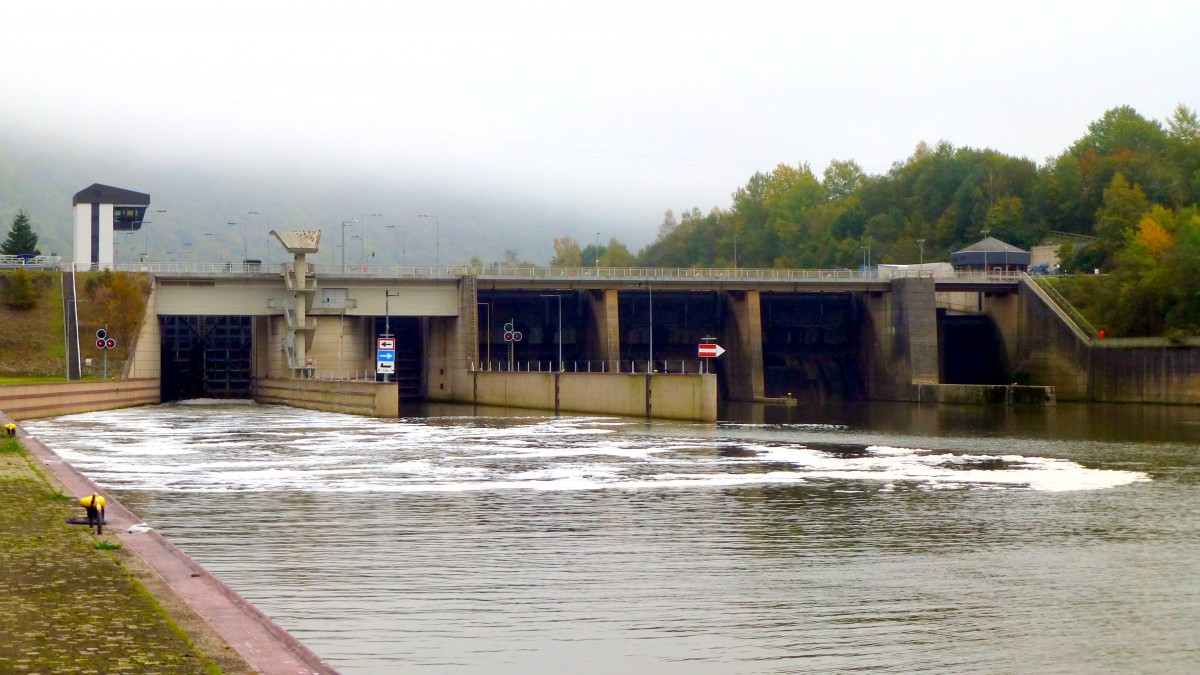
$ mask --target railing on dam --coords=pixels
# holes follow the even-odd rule
[[[710,268],[630,267],[626,268],[580,267],[494,266],[487,267],[453,266],[319,265],[313,267],[317,277],[376,279],[452,279],[470,275],[486,280],[576,281],[590,279],[606,281],[734,281],[791,283],[833,281],[885,281],[904,278],[931,278],[941,281],[955,280],[984,282],[1013,283],[1023,272],[996,270],[922,270],[917,264],[908,268],[826,269]],[[285,263],[265,264],[251,261],[243,263],[135,262],[115,263],[106,267],[115,271],[150,273],[158,276],[253,277],[280,276]],[[97,270],[99,265],[76,263],[63,265],[80,272]]]
[[[700,359],[626,359],[614,361],[596,360],[564,361],[559,369],[559,362],[555,360],[506,360],[495,359],[470,364],[469,370],[484,372],[539,372],[643,374],[650,372],[657,374],[702,374],[711,372],[711,368]]]
[[[643,359],[564,361],[560,370],[557,360],[514,360],[494,359],[490,361],[470,362],[467,369],[472,372],[596,373],[643,374],[650,372],[657,374],[703,374],[712,372],[711,366],[698,359],[655,359],[651,361]],[[381,380],[381,376],[371,369],[334,369],[314,367],[312,376],[306,379],[325,381],[347,381],[368,382]]]

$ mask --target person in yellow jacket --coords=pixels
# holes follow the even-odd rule
[[[97,534],[102,534],[102,526],[105,520],[105,498],[94,493],[92,495],[81,498],[79,504],[87,510],[87,516],[89,528],[95,526]]]
[[[10,437],[15,437],[17,428],[15,424],[11,422],[4,424],[4,430],[6,435]]]

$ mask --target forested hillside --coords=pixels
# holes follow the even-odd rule
[[[1200,124],[1194,111],[1180,104],[1164,122],[1146,118],[1128,106],[1114,108],[1089,125],[1086,134],[1043,164],[991,150],[920,143],[913,154],[882,175],[866,175],[855,161],[834,161],[818,177],[807,164],[778,166],[770,173],[757,173],[733,193],[730,207],[665,215],[655,242],[638,253],[637,264],[658,266],[853,267],[868,264],[948,260],[949,254],[989,235],[1027,249],[1058,233],[1081,235],[1062,247],[1063,270],[1108,273],[1104,280],[1076,281],[1078,303],[1088,305],[1110,335],[1151,335],[1198,332],[1200,324]]]
[[[1023,247],[1037,244],[1053,231],[1100,237],[1100,241],[1075,255],[1076,267],[1111,266],[1116,251],[1152,206],[1186,220],[1200,198],[1200,127],[1195,112],[1180,105],[1164,123],[1145,118],[1130,107],[1116,107],[1088,126],[1087,133],[1059,155],[1039,165],[1033,160],[1005,155],[1000,150],[959,147],[943,141],[932,147],[922,141],[911,156],[895,163],[885,175],[869,176],[852,160],[834,161],[818,177],[807,164],[778,166],[770,173],[757,173],[733,193],[731,206],[703,213],[696,208],[676,216],[668,210],[654,243],[638,253],[639,264],[685,266],[730,266],[735,262],[744,267],[852,267],[861,265],[867,252],[871,263],[916,263],[923,249],[926,260],[946,259],[949,253],[989,235]],[[1119,215],[1113,203],[1105,211],[1105,193],[1113,187],[1137,192],[1120,198],[1135,200]]]

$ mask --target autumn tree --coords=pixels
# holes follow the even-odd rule
[[[611,238],[600,259],[600,265],[604,267],[611,267],[615,268],[630,267],[634,265],[634,259],[628,248],[615,237]]]
[[[143,316],[150,287],[149,281],[144,277],[128,273],[106,270],[87,276],[84,286],[87,301],[102,309],[101,314],[110,328],[110,335],[119,336],[122,345],[129,345],[138,329]]]
[[[549,262],[549,266],[554,267],[573,267],[577,268],[582,266],[582,253],[579,245],[574,239],[565,235],[553,240],[553,246],[555,251],[555,255]]]
[[[834,160],[824,169],[822,183],[827,197],[831,200],[847,199],[860,189],[865,182],[867,177],[861,166],[852,160],[844,161]]]

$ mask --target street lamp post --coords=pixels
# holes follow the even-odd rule
[[[148,224],[153,224],[153,221],[142,220],[143,232],[145,234],[145,238],[143,250],[139,256],[139,262],[145,262],[148,258],[148,237],[147,230],[143,227]],[[136,233],[130,230],[129,234],[132,235]]]
[[[555,294],[541,294],[541,297],[553,297],[557,299],[558,303],[558,327],[557,331],[558,353],[558,372],[563,372],[562,341],[562,314],[561,295]]]
[[[385,228],[392,231],[393,249],[393,255],[397,250],[401,250],[401,256],[398,260],[399,264],[403,265],[403,251],[397,245],[397,239],[396,235],[397,225],[386,225]]]
[[[369,217],[382,217],[382,213],[369,213],[365,214],[360,214],[361,222],[361,228],[360,233],[365,243],[365,231],[366,219]],[[360,266],[365,264],[365,256],[360,246]]]
[[[922,238],[916,240],[919,245],[920,249],[920,256],[919,273],[923,273],[923,245],[926,240]]]
[[[147,260],[149,259],[148,231],[144,231],[145,240],[144,249],[144,254]],[[167,210],[156,210],[155,213],[163,214],[167,213]]]
[[[247,223],[243,222],[243,228],[244,232],[243,243],[244,243],[243,250],[243,265],[245,265],[248,258],[248,233],[246,227]],[[240,223],[234,222],[228,222],[227,225],[233,225],[235,226]]]
[[[346,271],[345,260],[345,231],[347,226],[351,226],[356,221],[353,220],[349,221],[341,221],[341,262],[342,272],[344,275]]]
[[[385,289],[385,329],[383,337],[392,337],[392,333],[390,331],[390,308],[389,303],[390,297],[398,297],[401,292],[392,293],[388,290]],[[393,370],[392,377],[395,378],[396,376],[394,365],[395,361],[393,359]],[[389,381],[388,375],[384,373],[383,381],[385,382]],[[393,342],[393,347],[397,346]]]
[[[738,249],[738,234],[734,232],[734,247],[733,264],[734,270],[738,270],[738,255],[737,257]]]
[[[435,266],[440,268],[440,220],[438,215],[418,214],[418,217],[425,218],[433,218],[435,221]]]
[[[600,258],[599,237],[600,233],[596,231],[595,263],[595,267],[597,272],[597,277],[599,274],[599,262]]]
[[[490,313],[491,303],[483,302],[477,302],[477,305],[485,307],[487,310],[486,317],[487,315],[486,340],[486,351],[487,365],[486,370],[491,370],[491,361],[490,357],[491,351],[490,322]]]
[[[988,274],[987,249],[986,240],[990,232],[990,229],[984,229],[980,231],[984,238],[984,242],[980,242],[983,244],[984,262],[984,276],[986,280]]]
[[[653,354],[653,304],[652,287],[647,283],[649,303],[649,343],[647,369],[647,375],[652,374]]]
[[[270,261],[270,235],[269,233],[271,229],[270,222],[270,212],[249,211],[248,215],[266,216],[267,220],[267,246],[264,257],[264,261],[269,267]]]

